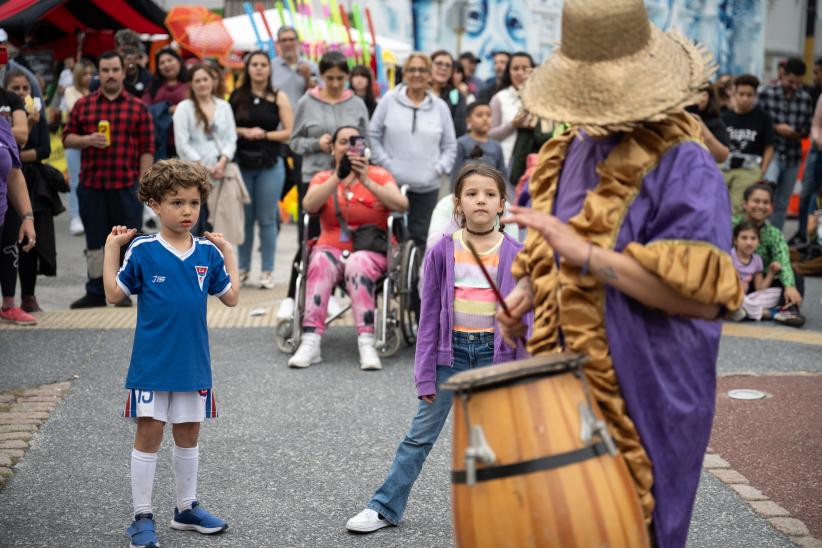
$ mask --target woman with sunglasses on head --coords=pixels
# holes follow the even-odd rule
[[[466,133],[466,96],[453,84],[453,78],[455,62],[450,53],[444,50],[438,50],[431,54],[432,65],[431,82],[431,88],[434,94],[445,101],[450,110],[454,125],[456,137],[460,137]]]
[[[399,185],[409,185],[407,194],[409,202],[408,224],[411,237],[420,245],[425,244],[432,212],[436,204],[443,177],[450,175],[456,154],[456,142],[454,126],[448,105],[431,91],[429,84],[432,67],[431,58],[419,52],[410,54],[403,67],[404,83],[387,93],[379,103],[370,124],[369,131],[373,153],[372,161],[386,168],[394,177]]]

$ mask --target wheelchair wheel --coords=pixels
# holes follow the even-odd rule
[[[414,305],[413,295],[417,291],[419,271],[422,260],[422,251],[412,239],[403,243],[401,250],[399,287],[400,301],[400,328],[403,338],[408,345],[413,345],[416,341],[417,329],[419,320]]]
[[[383,324],[382,312],[384,306],[382,293],[377,295],[376,306],[375,336],[377,340],[376,348],[380,358],[387,358],[393,356],[399,350],[401,343],[401,332],[398,315],[399,315],[398,306],[395,300],[389,298],[385,324]],[[383,331],[385,334],[385,344],[383,345],[379,342]]]
[[[296,350],[295,338],[293,336],[293,320],[289,319],[279,321],[276,326],[275,331],[276,344],[279,351],[288,354],[293,354]]]

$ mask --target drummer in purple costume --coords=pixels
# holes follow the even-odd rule
[[[585,372],[614,439],[629,468],[644,515],[659,547],[684,546],[713,417],[716,391],[716,363],[721,327],[718,317],[741,306],[743,293],[730,258],[729,201],[721,173],[701,140],[702,124],[683,111],[712,73],[707,54],[677,34],[661,32],[649,22],[642,0],[565,0],[561,48],[529,78],[522,97],[528,111],[546,119],[570,122],[574,128],[544,146],[529,186],[534,209],[514,208],[504,222],[529,227],[527,240],[512,269],[518,284],[506,299],[512,315],[497,314],[505,337],[513,342],[522,332],[520,317],[532,308],[536,316],[528,350],[538,356],[564,349],[586,354]]]

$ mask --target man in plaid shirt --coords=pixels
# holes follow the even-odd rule
[[[154,149],[153,124],[145,105],[124,90],[124,68],[122,56],[113,51],[100,55],[99,65],[100,89],[78,100],[73,109],[63,134],[64,146],[82,150],[80,184],[77,190],[81,218],[85,229],[88,276],[86,295],[71,304],[71,308],[106,307],[103,285],[103,251],[106,238],[114,225],[122,225],[141,230],[143,205],[137,197],[137,184],[141,175],[152,166]],[[102,133],[98,132],[99,122],[107,120],[110,126],[110,144]],[[132,302],[127,299],[122,303],[127,306]]]
[[[814,108],[809,94],[802,88],[802,78],[807,70],[804,62],[797,58],[790,58],[785,64],[785,68],[778,83],[767,87],[760,92],[758,103],[770,116],[773,121],[775,137],[774,141],[775,153],[765,178],[776,183],[774,210],[770,220],[771,224],[781,230],[785,220],[788,203],[796,183],[801,160],[801,140],[809,135]]]

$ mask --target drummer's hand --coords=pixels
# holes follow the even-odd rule
[[[428,395],[424,396],[421,396],[420,400],[422,400],[429,405],[433,403],[436,398],[436,395]]]
[[[516,341],[527,334],[527,329],[522,319],[533,307],[533,295],[529,278],[525,277],[520,279],[515,287],[504,300],[511,314],[507,314],[504,309],[500,308],[496,315],[501,334],[504,340],[509,347],[513,348],[517,347]]]
[[[513,224],[535,230],[543,237],[551,248],[570,264],[577,266],[583,265],[588,256],[589,249],[588,242],[579,236],[570,225],[564,223],[554,216],[542,212],[535,209],[516,206],[509,206],[509,213],[499,221],[505,224]]]

